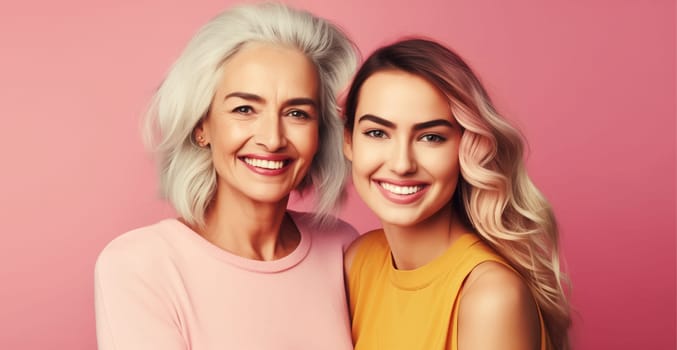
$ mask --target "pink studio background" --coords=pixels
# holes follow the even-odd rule
[[[675,349],[676,280],[675,275],[675,177],[676,173],[675,114],[675,5],[673,1],[601,0],[552,2],[483,0],[431,1],[347,0],[323,3],[301,0],[290,2],[338,22],[352,35],[364,54],[404,34],[416,33],[437,38],[457,49],[481,75],[499,107],[521,127],[532,146],[528,161],[531,176],[553,203],[561,223],[563,248],[573,285],[573,304],[577,311],[573,336],[576,349]],[[93,297],[93,265],[99,251],[116,235],[172,214],[168,206],[156,199],[154,168],[143,150],[138,131],[139,118],[156,85],[196,29],[232,1],[160,1],[94,2],[67,0],[63,2],[6,2],[0,5],[0,101],[2,105],[0,215],[4,227],[0,240],[0,349],[95,349]],[[353,193],[342,216],[362,231],[378,224]]]

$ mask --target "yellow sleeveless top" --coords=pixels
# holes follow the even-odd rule
[[[358,247],[348,275],[349,300],[352,319],[352,335],[356,350],[416,350],[458,349],[458,321],[459,293],[465,280],[472,270],[482,262],[493,261],[512,268],[498,255],[473,234],[465,234],[457,239],[443,255],[424,266],[414,270],[398,270],[393,267],[390,249],[382,230],[375,230],[366,234]],[[549,348],[543,320],[538,310],[541,321],[541,349],[545,350]]]

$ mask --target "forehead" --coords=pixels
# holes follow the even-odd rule
[[[373,73],[364,83],[360,89],[356,113],[358,117],[365,114],[371,114],[398,122],[418,122],[435,118],[445,118],[452,119],[449,99],[436,87],[423,78],[419,76],[399,70],[386,70]]]
[[[264,43],[249,43],[244,46],[236,53],[231,56],[222,66],[222,75],[218,86],[218,90],[241,91],[260,94],[274,92],[281,93],[296,97],[316,97],[319,84],[319,79],[315,65],[304,53],[297,49],[289,47]]]

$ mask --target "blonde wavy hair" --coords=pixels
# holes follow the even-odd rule
[[[561,270],[558,245],[558,229],[551,206],[527,175],[523,159],[524,145],[521,134],[498,113],[478,78],[460,56],[444,46],[431,40],[414,38],[400,41],[377,50],[367,59],[358,71],[350,89],[346,102],[346,128],[352,132],[360,87],[374,73],[385,70],[400,70],[422,77],[435,86],[449,98],[452,114],[464,130],[460,143],[459,155],[461,175],[453,200],[454,207],[481,238],[507,260],[522,276],[532,291],[542,313],[553,349],[569,349],[568,330],[571,324],[570,309],[563,283],[567,281]]]

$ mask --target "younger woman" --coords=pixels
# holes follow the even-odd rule
[[[523,144],[518,132],[498,114],[478,79],[464,61],[452,51],[433,41],[414,39],[398,42],[380,49],[369,57],[357,74],[346,101],[346,130],[344,152],[352,164],[352,177],[357,192],[380,219],[384,229],[366,233],[350,247],[346,259],[350,304],[353,320],[352,331],[356,349],[451,349],[472,350],[495,349],[564,349],[568,347],[569,308],[561,284],[555,219],[547,201],[528,178],[523,162]]]

